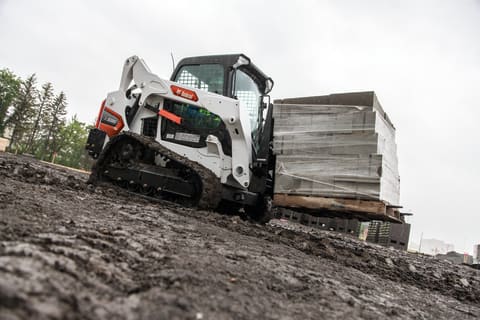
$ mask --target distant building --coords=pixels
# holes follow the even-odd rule
[[[9,139],[1,137],[0,138],[0,151],[6,151],[7,146],[8,148],[9,143]]]
[[[435,256],[435,255],[440,254],[445,254],[448,252],[454,251],[454,246],[451,244],[445,243],[444,241],[435,239],[422,239],[420,244],[419,247],[419,252]]]
[[[0,153],[1,151],[5,152],[8,147],[10,143],[11,134],[12,132],[11,128],[8,127],[4,129],[3,136],[0,136]]]
[[[454,251],[450,251],[445,254],[439,254],[435,255],[435,258],[446,260],[448,260],[456,264],[463,264],[461,263],[468,264],[473,264],[473,256],[469,255],[466,253],[464,254],[458,253]]]
[[[476,263],[480,263],[480,244],[476,244],[478,245],[474,245],[474,249],[473,254],[474,262]]]

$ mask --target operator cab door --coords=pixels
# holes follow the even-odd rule
[[[208,135],[213,135],[218,138],[222,146],[223,152],[231,157],[232,151],[230,136],[225,125],[217,115],[203,108],[176,101],[169,100],[165,100],[164,105],[164,109],[182,118],[182,124],[177,124],[167,119],[162,118],[161,131],[162,140],[195,148],[201,148],[206,146],[206,139]],[[223,94],[225,82],[224,66],[220,64],[196,64],[194,65],[185,65],[180,68],[175,77],[174,81],[189,87],[219,94]]]
[[[258,150],[258,137],[257,137],[261,124],[261,120],[262,118],[260,112],[262,111],[260,107],[262,100],[262,95],[258,86],[251,77],[240,69],[236,69],[235,72],[233,90],[233,98],[239,100],[241,110],[244,110],[248,115],[250,123],[251,133],[254,149]]]
[[[241,112],[248,117],[254,151],[258,150],[260,144],[259,134],[262,130],[264,118],[262,114],[263,110],[262,105],[266,87],[262,87],[261,83],[271,79],[267,78],[255,67],[250,64],[250,60],[242,55],[222,56],[192,58],[184,64],[180,63],[173,73],[172,80],[189,87],[219,94],[239,100]],[[191,120],[189,122],[200,129],[200,134],[195,133],[196,129],[191,127],[187,128],[176,125],[165,119],[162,119],[162,139],[172,142],[197,148],[205,146],[205,140],[208,135],[212,134],[218,137],[226,155],[231,155],[231,140],[223,122],[216,128],[209,127],[206,131],[203,123],[217,123],[211,119],[203,119],[217,116],[205,110],[191,110],[199,107],[187,107],[183,106],[181,110],[187,110]],[[248,61],[247,65],[234,66],[241,61]],[[176,108],[169,111],[185,118],[176,112],[180,110]],[[191,141],[183,141],[175,137],[186,139],[191,137]],[[193,120],[192,115],[197,115]]]

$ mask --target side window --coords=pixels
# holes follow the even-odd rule
[[[237,70],[235,76],[235,89],[234,94],[240,102],[240,107],[246,109],[249,115],[251,128],[253,134],[257,131],[258,127],[259,110],[261,95],[257,85],[249,76],[240,70]]]
[[[173,107],[173,113],[181,117],[186,123],[189,127],[201,130],[212,130],[216,129],[220,126],[221,122],[221,118],[215,114],[211,112],[206,109],[193,106],[186,104],[176,103],[172,103]]]
[[[177,82],[193,88],[200,89],[202,90],[219,94],[223,94],[224,80],[224,70],[222,65],[216,64],[205,64],[203,65],[187,65],[182,67],[176,75],[175,82]]]

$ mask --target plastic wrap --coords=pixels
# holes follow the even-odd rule
[[[394,205],[399,204],[399,180],[397,154],[395,139],[395,129],[382,110],[370,106],[283,104],[274,104],[274,151],[277,156],[277,162],[275,182],[275,193],[297,194],[319,196],[381,200]]]

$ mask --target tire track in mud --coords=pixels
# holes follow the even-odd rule
[[[85,183],[87,175],[24,158],[0,153],[0,315],[6,318],[85,319],[123,319],[152,318],[179,319],[203,317],[224,319],[279,318],[318,318],[318,314],[326,314],[330,318],[374,319],[387,317],[398,318],[475,318],[479,313],[480,284],[478,271],[422,256],[414,255],[361,242],[345,236],[280,221],[265,226],[245,221],[236,216],[228,216],[206,211],[197,211],[166,202],[152,203],[118,189],[101,187],[94,193],[88,192]]]
[[[213,216],[212,219],[207,219],[208,223],[214,224],[241,234],[254,237],[276,243],[280,243],[300,251],[306,254],[325,258],[348,267],[370,274],[401,283],[407,283],[422,289],[427,289],[435,291],[447,296],[451,296],[459,300],[474,303],[480,303],[480,283],[479,272],[465,266],[453,265],[449,262],[438,260],[428,256],[412,254],[367,243],[345,236],[326,231],[321,231],[288,222],[284,223],[276,221],[267,226],[263,226],[243,221],[233,224],[229,221]],[[467,279],[468,285],[464,285],[463,281]],[[209,218],[208,215],[201,218]]]

